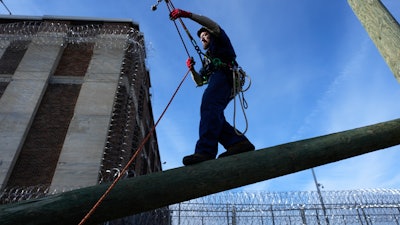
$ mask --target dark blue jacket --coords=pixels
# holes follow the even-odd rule
[[[225,32],[221,27],[219,36],[214,36],[212,33],[211,38],[211,42],[209,47],[206,53],[209,57],[214,58],[219,58],[222,62],[226,63],[230,63],[236,59],[236,55],[230,40],[226,33]]]
[[[211,41],[206,53],[208,59],[211,60],[219,59],[223,63],[230,66],[237,65],[236,60],[236,54],[229,38],[225,32],[221,27],[220,30],[220,34],[217,36],[211,34]],[[200,73],[203,78],[206,82],[213,71],[217,70],[221,70],[225,72],[229,72],[229,67],[226,66],[222,68],[217,68],[217,66],[205,59],[205,61],[203,64],[204,67],[200,69]]]

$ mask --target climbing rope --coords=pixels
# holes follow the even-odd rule
[[[190,40],[199,57],[201,61],[202,63],[203,61],[203,55],[205,55],[201,50],[200,48],[193,37],[183,21],[182,18],[178,18],[177,20],[179,21],[182,27],[186,33]],[[180,31],[176,22],[176,20],[172,20],[174,24],[181,41],[187,54],[190,59],[191,57],[185,42]],[[175,8],[171,0],[165,0],[169,13],[171,13]],[[158,0],[156,4],[157,5],[153,5],[152,8],[153,11],[157,9],[158,4],[159,4],[164,0]]]
[[[111,191],[122,177],[127,171],[137,156],[141,151],[146,143],[153,134],[155,129],[176,95],[190,71],[189,69],[184,76],[164,110],[155,124],[147,135],[142,141],[135,153],[124,167],[116,178],[105,192],[80,222],[79,225],[81,225],[85,223],[95,211],[103,201],[105,198]],[[191,40],[191,42],[194,47],[199,55],[200,59],[202,59],[202,53],[199,47],[194,39],[183,22],[181,18],[178,18],[182,26]],[[174,20],[174,24],[182,42],[188,57],[191,57],[189,53],[188,49],[184,41],[181,33],[175,21]],[[170,0],[164,0],[166,3],[170,14],[175,7]],[[160,4],[163,0],[158,0],[156,4],[151,7],[153,11],[157,9],[158,4]]]
[[[232,95],[234,103],[233,121],[233,125],[235,132],[239,135],[243,135],[247,132],[248,128],[248,121],[247,116],[245,111],[248,107],[247,101],[245,100],[244,93],[245,92],[250,88],[251,84],[251,80],[250,78],[241,67],[236,66],[232,68],[232,74],[233,82]],[[240,103],[241,109],[244,117],[245,123],[245,128],[243,132],[239,132],[236,127],[236,115],[237,107],[236,98],[238,98]],[[245,83],[246,77],[249,81],[249,85],[245,88],[243,88]]]
[[[234,109],[234,127],[235,132],[239,135],[243,135],[247,131],[248,127],[248,122],[245,110],[248,106],[243,93],[249,89],[251,84],[250,77],[239,67],[236,66],[232,68],[233,74],[233,87]],[[80,222],[79,225],[83,225],[90,217],[96,210],[122,177],[127,171],[137,156],[142,150],[144,146],[153,134],[158,124],[166,112],[176,95],[178,91],[187,77],[190,71],[190,68],[186,73],[176,89],[164,110],[152,128],[146,136],[142,141],[134,154],[109,187],[105,192],[98,200]],[[238,96],[240,103],[242,111],[244,115],[246,125],[244,133],[240,133],[236,128],[236,97]],[[178,18],[178,20],[188,36],[200,59],[202,63],[204,62],[203,57],[207,57],[202,51],[189,31],[181,18]],[[165,1],[170,14],[175,8],[171,0],[157,0],[157,3],[150,8],[154,11],[156,10],[158,5],[163,1]],[[176,22],[174,19],[174,24],[188,57],[192,58]],[[244,84],[247,77],[249,79],[249,83],[248,87],[243,89]]]
[[[95,211],[103,201],[105,198],[111,191],[122,177],[127,171],[137,156],[142,150],[144,146],[153,134],[157,126],[169,107],[176,95],[178,91],[187,77],[190,71],[191,70],[188,70],[182,79],[172,96],[167,105],[156,122],[153,126],[152,128],[146,136],[141,142],[135,153],[124,167],[116,178],[105,192],[80,222],[79,225],[83,225],[90,217]]]

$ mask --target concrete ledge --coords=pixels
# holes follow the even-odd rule
[[[37,72],[33,71],[29,72],[16,71],[12,77],[13,80],[23,80],[21,79],[28,80],[35,80],[47,82],[47,81],[49,78],[49,73],[48,71],[44,72]]]

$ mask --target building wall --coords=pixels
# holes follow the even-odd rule
[[[43,186],[49,186],[51,183],[69,125],[73,115],[75,105],[80,89],[80,85],[74,84],[49,84],[39,106],[38,110],[30,128],[18,158],[7,184],[8,186],[17,187],[26,187],[42,185]]]
[[[49,78],[60,53],[60,46],[54,45],[40,46],[34,43],[34,38],[29,42],[19,42],[23,45],[14,45],[15,41],[10,41],[10,44],[1,57],[11,63],[3,63],[3,71],[7,72],[3,75],[4,79],[8,79],[9,81],[0,99],[0,143],[2,143],[0,149],[1,153],[0,176],[0,187],[5,187],[9,177],[13,170],[35,115],[48,83]],[[9,56],[8,52],[16,52],[11,50],[15,50],[19,53],[14,55],[18,56],[18,60],[9,60]],[[21,53],[20,49],[24,49],[23,54]],[[17,64],[11,66],[9,64]]]
[[[0,48],[0,127],[0,190],[10,190],[14,187],[42,186],[44,192],[64,191],[111,181],[126,164],[135,152],[154,124],[149,94],[150,78],[145,66],[145,57],[143,35],[136,31],[131,35],[126,35],[134,29],[138,29],[137,25],[125,22],[119,23],[103,21],[67,20],[47,18],[29,23],[16,19],[11,22],[20,24],[39,27],[29,29],[32,33],[31,39],[19,40],[16,35],[10,37],[7,47]],[[126,178],[162,170],[161,166],[156,136],[154,133],[126,174]],[[74,27],[79,27],[80,34],[74,31]],[[121,27],[125,30],[119,34],[112,29],[121,31]],[[9,21],[0,21],[0,26]],[[0,41],[4,39],[0,32]],[[127,38],[131,39],[127,47]]]
[[[3,94],[8,84],[9,83],[5,81],[1,81],[0,84],[0,99]]]
[[[107,136],[109,124],[112,112],[114,97],[116,91],[119,78],[121,64],[124,53],[122,49],[95,49],[83,81],[80,93],[76,104],[74,116],[70,124],[52,183],[52,189],[54,190],[60,187],[74,186],[81,187],[96,185],[98,181],[99,170]]]

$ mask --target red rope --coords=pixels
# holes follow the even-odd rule
[[[149,133],[147,135],[142,141],[140,145],[133,156],[131,158],[121,172],[106,191],[99,199],[96,203],[80,222],[79,225],[83,225],[95,211],[106,197],[116,185],[117,183],[121,178],[123,174],[127,171],[129,167],[133,162],[136,157],[141,151],[146,143],[152,135],[153,134],[156,127],[166,112],[184,81],[188,75],[190,71],[191,70],[188,70],[172,96],[164,110],[157,121],[153,126]]]

